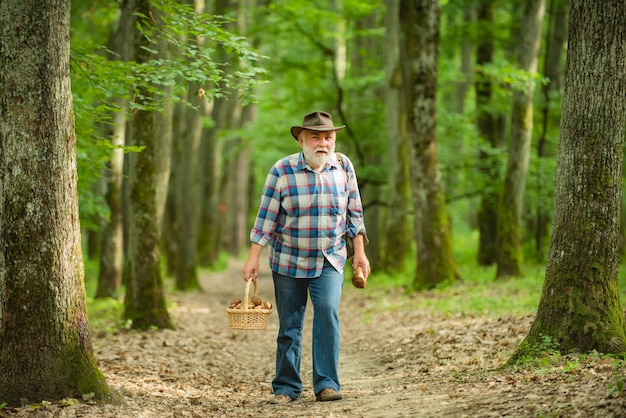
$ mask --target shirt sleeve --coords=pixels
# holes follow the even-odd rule
[[[275,165],[270,171],[266,179],[261,196],[261,201],[254,225],[250,234],[250,241],[258,244],[264,246],[270,241],[276,229],[280,214],[281,194],[279,184],[280,177],[277,169]]]
[[[348,192],[349,190],[347,213],[348,236],[352,237],[352,238],[359,234],[367,235],[364,220],[364,212],[359,189],[356,173],[353,165],[349,158],[345,155],[345,169],[347,174],[348,184]]]

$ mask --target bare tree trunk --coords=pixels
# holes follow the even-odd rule
[[[468,5],[463,12],[463,40],[461,44],[461,50],[460,71],[463,76],[462,80],[458,82],[455,92],[456,102],[456,113],[463,114],[465,110],[465,103],[468,91],[471,85],[472,71],[472,52],[473,44],[469,28],[475,23],[473,23],[474,5]]]
[[[70,1],[21,1],[5,0],[0,3],[0,144],[0,401],[18,407],[24,402],[54,401],[94,392],[96,399],[111,400],[112,394],[96,364],[92,346],[87,317],[77,191],[76,148],[69,67],[70,45]]]
[[[250,146],[238,135],[228,141],[227,145],[231,152],[227,157],[223,167],[226,174],[223,178],[222,199],[220,210],[224,210],[221,221],[225,226],[222,230],[222,246],[231,254],[237,256],[243,249],[248,247],[249,239],[249,232],[248,217],[250,209],[249,205],[250,183]],[[255,107],[243,107],[242,102],[238,98],[241,92],[232,91],[231,103],[229,113],[222,121],[228,123],[221,128],[239,130],[247,123],[256,117]],[[236,25],[231,23],[227,29],[242,34],[246,34],[246,17],[241,2],[230,0],[224,0],[217,5],[218,9],[236,16]],[[226,51],[222,51],[225,61],[229,61],[235,71],[240,63],[233,59]]]
[[[177,208],[179,229],[177,238],[178,242],[179,255],[176,273],[176,288],[180,290],[190,290],[199,288],[197,269],[197,246],[200,204],[202,191],[199,167],[199,161],[202,132],[202,120],[204,108],[203,99],[196,95],[198,88],[190,83],[189,88],[190,89],[187,100],[198,109],[186,109],[185,128],[183,133],[181,153],[181,161],[178,167]]]
[[[107,166],[107,172],[103,177],[106,184],[105,200],[109,208],[110,218],[102,224],[100,266],[98,280],[98,285],[95,296],[96,298],[115,297],[119,295],[121,289],[122,279],[123,253],[123,179],[124,151],[119,148],[112,150],[111,158]],[[128,60],[130,56],[130,46],[127,41],[132,33],[135,20],[130,11],[122,8],[117,30],[113,36],[113,50],[117,52],[122,60]],[[127,103],[122,99],[117,99],[119,109],[113,118],[113,127],[111,135],[111,143],[115,146],[124,146],[126,141],[126,120]]]
[[[122,278],[123,250],[123,214],[122,195],[124,151],[120,149],[114,149],[108,165],[108,171],[105,176],[106,186],[105,199],[109,208],[110,216],[108,220],[103,226],[101,233],[102,237],[98,283],[95,298],[116,297],[120,294]],[[116,114],[113,121],[114,128],[111,140],[112,145],[119,146],[124,145],[126,125],[125,105],[119,101],[122,107]]]
[[[200,169],[202,173],[203,189],[202,196],[198,243],[198,260],[201,265],[210,266],[217,262],[220,252],[223,248],[222,241],[228,209],[223,195],[224,177],[227,165],[224,161],[223,144],[219,134],[220,130],[232,127],[234,110],[237,105],[236,101],[216,97],[212,102],[212,106],[207,112],[212,118],[214,123],[213,127],[204,127],[201,153]],[[230,0],[217,0],[212,11],[207,9],[204,11],[217,15],[226,15],[230,5]],[[228,54],[219,48],[220,60],[224,61],[228,60]],[[226,90],[224,83],[220,83],[220,89]]]
[[[456,279],[456,273],[452,253],[450,228],[443,191],[438,162],[436,131],[436,99],[440,10],[438,0],[409,0],[402,2],[400,18],[403,37],[401,45],[403,56],[403,74],[408,95],[408,106],[410,113],[407,121],[410,144],[409,149],[411,157],[411,180],[414,205],[416,212],[414,229],[418,244],[417,253],[417,271],[413,285],[418,289],[431,288],[444,281]]]
[[[567,0],[550,0],[549,16],[551,23],[549,32],[547,36],[543,75],[548,79],[547,83],[542,86],[542,123],[536,149],[539,165],[535,179],[535,187],[538,198],[536,199],[534,232],[535,240],[535,251],[537,261],[545,261],[550,224],[550,206],[546,206],[545,201],[552,201],[551,196],[546,196],[551,187],[546,187],[546,180],[541,166],[546,157],[554,156],[549,138],[553,132],[557,132],[560,117],[550,110],[554,107],[555,97],[561,88],[562,59],[564,55],[564,46],[567,40]]]
[[[250,208],[250,162],[251,150],[249,145],[240,139],[240,151],[237,156],[237,165],[239,169],[236,174],[235,187],[235,192],[233,198],[234,217],[233,230],[233,240],[231,249],[234,254],[238,254],[249,245],[249,234],[250,228],[248,223]],[[242,114],[239,127],[242,128],[248,123],[252,122],[256,117],[256,105],[248,105],[242,109]]]
[[[521,229],[523,202],[525,187],[528,174],[528,169],[533,122],[533,104],[534,82],[530,82],[526,91],[514,91],[511,127],[511,136],[509,147],[508,163],[502,192],[498,207],[497,228],[498,256],[496,277],[512,276],[522,276],[523,259]],[[518,57],[518,67],[534,75],[537,70],[539,49],[541,38],[542,25],[545,11],[545,0],[528,0],[524,5],[524,12]]]
[[[411,202],[410,191],[408,151],[406,130],[401,130],[402,113],[406,116],[403,98],[402,79],[399,45],[399,19],[400,3],[396,0],[386,0],[387,13],[385,17],[386,37],[385,61],[386,65],[387,87],[385,91],[385,104],[387,119],[388,169],[389,189],[384,217],[386,221],[384,227],[385,232],[381,234],[381,270],[395,272],[404,270],[404,263],[410,253],[412,237],[410,233],[409,211]]]
[[[160,328],[174,328],[166,306],[160,264],[161,260],[159,247],[161,227],[165,205],[169,172],[171,143],[171,124],[156,112],[138,109],[133,116],[130,123],[130,137],[135,146],[145,146],[142,152],[130,154],[129,163],[129,233],[128,254],[125,271],[127,285],[126,290],[124,318],[132,320],[132,328],[147,329],[153,326]],[[148,50],[154,47],[143,34],[135,30],[134,48],[135,58],[138,63],[145,63],[155,56]],[[147,0],[128,0],[128,7],[144,16],[154,16],[158,14]],[[139,97],[151,98],[153,93],[143,88]],[[166,109],[164,115],[171,115],[171,110]],[[143,19],[140,24],[150,24]]]
[[[481,190],[480,203],[478,215],[479,243],[477,258],[479,265],[491,265],[497,261],[497,226],[496,222],[499,193],[497,185],[499,184],[499,175],[498,162],[492,151],[499,147],[496,118],[489,109],[492,99],[493,86],[487,75],[479,73],[475,85],[476,90],[477,128],[480,140],[478,165],[485,185]],[[477,64],[478,68],[491,63],[493,59],[494,47],[494,36],[492,32],[493,24],[493,6],[491,0],[482,0],[477,9],[479,26],[485,30],[481,34],[477,50]]]
[[[166,255],[167,275],[172,277],[176,276],[180,259],[179,239],[180,233],[179,195],[180,181],[179,179],[181,170],[183,141],[185,129],[187,105],[181,103],[177,103],[173,105],[173,118],[170,171],[168,189],[161,241]]]
[[[622,356],[626,351],[626,327],[620,302],[618,281],[619,259],[619,226],[622,189],[622,153],[626,123],[626,25],[626,3],[622,0],[608,0],[602,3],[574,0],[570,4],[570,26],[556,179],[554,223],[543,291],[536,318],[527,337],[508,362],[515,362],[524,355],[537,353],[544,337],[549,337],[558,344],[561,352],[588,352],[596,350],[602,353],[618,353]]]
[[[223,169],[223,156],[221,140],[217,136],[218,129],[228,124],[227,119],[230,114],[230,107],[234,105],[234,101],[229,101],[225,99],[216,98],[213,102],[213,107],[211,113],[215,126],[211,128],[204,128],[201,154],[202,154],[201,166],[203,182],[203,198],[199,230],[198,255],[200,265],[211,266],[218,260],[222,233],[224,227],[225,209],[221,192]]]

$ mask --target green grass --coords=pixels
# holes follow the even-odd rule
[[[454,255],[457,268],[462,280],[443,283],[437,288],[428,291],[414,292],[410,290],[414,274],[414,266],[408,265],[407,273],[390,275],[374,271],[368,282],[369,297],[376,303],[370,309],[382,310],[407,309],[423,309],[450,316],[463,315],[498,317],[510,315],[521,316],[535,314],[538,308],[545,276],[545,265],[532,265],[528,264],[524,266],[524,276],[517,278],[495,279],[496,273],[495,266],[485,267],[476,264],[476,247],[477,237],[475,233],[466,233],[455,237],[454,243],[455,249]],[[626,300],[626,267],[622,266],[620,270],[620,298],[623,307]]]
[[[122,318],[124,307],[124,303],[123,294],[119,297],[115,299],[110,298],[96,299],[94,297],[97,287],[99,263],[97,260],[93,260],[85,259],[84,263],[85,271],[85,279],[86,299],[90,328],[92,333],[96,334],[111,333],[128,325]],[[216,271],[223,271],[228,267],[229,257],[227,253],[222,252],[219,256],[215,264],[212,268],[203,267],[199,269],[199,273],[206,273]],[[167,277],[165,260],[163,260],[161,268],[164,279],[165,293],[169,294],[176,291],[175,288],[174,278]],[[168,302],[168,308],[172,309],[175,305],[172,302]]]
[[[362,295],[369,299],[368,309],[378,311],[410,309],[421,309],[449,316],[467,315],[492,317],[532,315],[536,313],[541,295],[545,273],[545,265],[524,265],[524,277],[495,280],[495,266],[486,267],[478,266],[476,262],[476,243],[478,238],[476,233],[457,230],[457,235],[454,239],[454,258],[461,280],[444,284],[433,290],[418,292],[410,292],[415,268],[411,260],[407,260],[406,273],[390,275],[374,271],[368,282],[368,289]],[[110,332],[117,327],[124,326],[120,316],[123,311],[123,298],[98,300],[93,299],[97,283],[98,263],[87,259],[85,263],[85,279],[87,294],[87,304],[91,327],[97,332]],[[620,270],[620,298],[623,307],[626,302],[626,267],[622,266]],[[228,265],[228,257],[222,253],[216,266],[211,269],[202,269],[203,272],[225,270]],[[173,279],[166,279],[165,283],[168,291],[173,290]]]

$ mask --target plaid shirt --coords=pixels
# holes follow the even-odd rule
[[[345,171],[339,164],[336,154],[332,155],[328,164],[319,172],[312,169],[305,163],[302,152],[281,159],[273,166],[268,175],[263,189],[259,210],[249,240],[263,246],[270,243],[269,260],[271,270],[280,274],[296,278],[312,278],[320,276],[325,257],[342,275],[347,254],[343,234],[348,233],[352,237],[358,234],[365,234],[363,215],[363,209],[354,168],[350,160],[344,156]],[[346,230],[346,216],[349,222]]]

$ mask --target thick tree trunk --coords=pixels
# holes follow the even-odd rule
[[[125,270],[126,277],[125,318],[131,320],[133,328],[147,329],[153,326],[160,328],[174,328],[166,306],[160,264],[161,260],[159,244],[169,173],[171,142],[171,124],[155,111],[137,109],[130,121],[130,136],[133,145],[146,147],[139,153],[129,154],[129,209],[128,254]],[[143,64],[155,56],[148,50],[155,48],[142,33],[136,30],[134,48],[136,61]],[[145,16],[153,16],[157,14],[148,0],[128,0],[128,7]],[[139,97],[151,98],[153,93],[144,87]],[[163,115],[171,115],[170,111],[166,109]],[[140,24],[149,24],[145,20]]]
[[[111,399],[111,392],[96,364],[91,343],[86,308],[77,195],[76,147],[69,68],[70,26],[70,1],[10,1],[0,1],[0,150],[0,401],[16,407],[25,402],[74,398],[93,392],[97,399]]]
[[[456,273],[452,253],[450,229],[444,197],[438,163],[436,129],[436,101],[440,7],[438,0],[409,0],[402,2],[400,18],[402,35],[401,48],[403,56],[403,77],[406,84],[409,113],[407,122],[408,126],[409,150],[411,157],[411,181],[415,211],[415,234],[418,245],[417,252],[417,268],[414,285],[418,289],[431,288],[444,281],[456,279]]]
[[[626,25],[626,3],[622,0],[608,0],[601,3],[576,0],[570,3],[570,25],[560,139],[558,150],[554,214],[554,223],[543,291],[536,318],[526,339],[508,362],[513,362],[526,355],[535,353],[546,335],[559,345],[560,351],[626,353],[626,327],[620,302],[618,281],[619,259],[619,228],[622,187],[622,152],[626,122]]]
[[[477,128],[480,140],[478,165],[485,185],[481,191],[478,218],[479,240],[477,259],[479,265],[487,266],[495,263],[497,259],[497,210],[498,206],[500,177],[499,164],[494,152],[499,146],[499,138],[495,116],[489,108],[492,100],[493,86],[487,75],[479,73],[475,85],[476,90]],[[482,66],[492,64],[494,51],[493,16],[493,5],[491,0],[482,0],[477,7],[477,15],[479,27],[483,28],[477,50],[477,65],[480,70]]]
[[[533,121],[533,104],[534,82],[530,82],[526,91],[514,91],[511,125],[511,135],[507,167],[503,188],[498,207],[497,228],[498,255],[496,277],[522,276],[523,259],[521,229],[523,201],[528,169]],[[524,12],[518,57],[518,64],[519,68],[534,75],[537,70],[539,49],[543,19],[545,12],[545,0],[528,0],[524,5]]]

